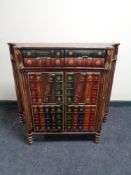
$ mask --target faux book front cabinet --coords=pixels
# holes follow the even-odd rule
[[[10,43],[9,46],[15,82],[17,96],[20,122],[25,121],[27,132],[28,143],[33,143],[33,134],[95,134],[95,142],[98,143],[100,139],[100,134],[103,121],[105,121],[107,115],[113,79],[119,44],[68,44],[30,44]]]

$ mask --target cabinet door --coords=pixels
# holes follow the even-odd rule
[[[63,78],[63,73],[61,72],[36,72],[34,73],[28,73],[28,79],[30,91],[30,95],[32,111],[32,118],[34,129],[34,131],[62,131],[63,129],[63,103],[63,92],[64,94],[63,85],[64,87]]]
[[[88,72],[86,73],[78,72],[76,73],[66,73],[66,86],[65,84],[66,90],[66,104],[72,104],[76,105],[77,104],[92,105],[96,105],[97,101],[98,92],[99,88],[100,77],[100,73],[96,72]]]
[[[98,98],[100,79],[100,73],[98,72],[66,72],[65,77],[65,130],[70,131],[86,131],[93,132],[95,129],[96,108]]]
[[[58,73],[50,72],[52,73],[45,72],[43,73],[30,73],[28,74],[29,86],[31,94],[30,95],[32,104],[62,104],[63,102],[63,73],[59,72]]]

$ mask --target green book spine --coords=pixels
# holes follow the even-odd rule
[[[62,103],[63,101],[63,87],[62,86],[63,78],[62,74],[56,74],[55,77],[55,91],[56,103]]]
[[[74,74],[67,74],[66,77],[66,102],[70,104],[73,102],[74,94]]]
[[[65,57],[76,57],[76,51],[74,50],[65,50]]]
[[[23,50],[23,57],[32,57],[30,58],[37,57],[52,57],[54,53],[54,50],[43,50],[34,49],[30,50]]]
[[[31,57],[31,58],[35,57],[33,58],[38,57],[50,57],[55,58],[64,57],[64,50],[60,50],[54,49],[56,50],[48,49],[40,49],[42,50],[38,49],[29,49],[31,50],[27,49],[25,50],[23,50],[22,54],[23,52],[23,57]]]
[[[79,49],[75,50],[65,50],[65,57],[85,57],[83,56],[87,57],[85,56],[90,57],[98,57],[102,58],[106,57],[106,50],[102,49],[104,50],[96,49],[87,49],[89,50],[85,49]]]
[[[72,129],[73,119],[73,107],[68,106],[66,109],[66,128],[67,130],[71,130]]]
[[[63,126],[63,110],[62,106],[60,106],[56,108],[56,126],[58,130],[61,130]]]

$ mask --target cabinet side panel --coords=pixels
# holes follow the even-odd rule
[[[107,79],[107,84],[108,84],[106,96],[105,107],[105,111],[104,109],[105,116],[108,114],[109,106],[110,99],[112,87],[114,75],[115,69],[116,61],[113,61],[112,63],[112,67],[110,72],[109,72],[107,76],[108,76]]]
[[[106,72],[101,72],[101,77],[100,86],[98,100],[99,98],[97,106],[96,122],[95,128],[97,132],[100,132],[101,128],[104,115],[104,107],[105,95],[106,87],[105,85],[107,76],[106,78]]]
[[[20,82],[19,78],[19,74],[17,69],[16,64],[14,53],[13,47],[14,45],[13,44],[9,44],[10,54],[11,61],[13,73],[15,85],[17,100],[18,105],[18,109],[20,120],[21,121],[23,119],[24,115],[24,110],[23,105],[21,91],[20,84],[19,80]]]
[[[109,105],[111,94],[113,82],[115,69],[116,65],[117,56],[118,50],[118,45],[114,47],[113,53],[113,57],[111,61],[112,61],[111,65],[111,69],[108,74],[107,77],[108,75],[107,85],[108,83],[106,96],[105,107],[105,111],[104,109],[105,117],[108,113],[109,107]]]
[[[25,72],[23,71],[25,70],[19,70],[19,77],[21,89],[22,97],[23,105],[25,113],[26,126],[28,133],[31,133],[33,128],[32,127],[32,119],[31,114],[32,116],[31,111],[31,107],[29,95],[29,90],[27,77],[27,73]]]

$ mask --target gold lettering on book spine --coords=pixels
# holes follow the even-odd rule
[[[74,60],[73,59],[69,59],[68,63],[69,65],[73,65],[74,64]]]
[[[32,60],[30,59],[25,62],[29,65],[33,64],[32,63]]]
[[[100,60],[96,60],[96,62],[95,62],[97,66],[101,65],[101,61]]]
[[[58,59],[55,60],[56,65],[60,65],[61,63],[62,62]]]

